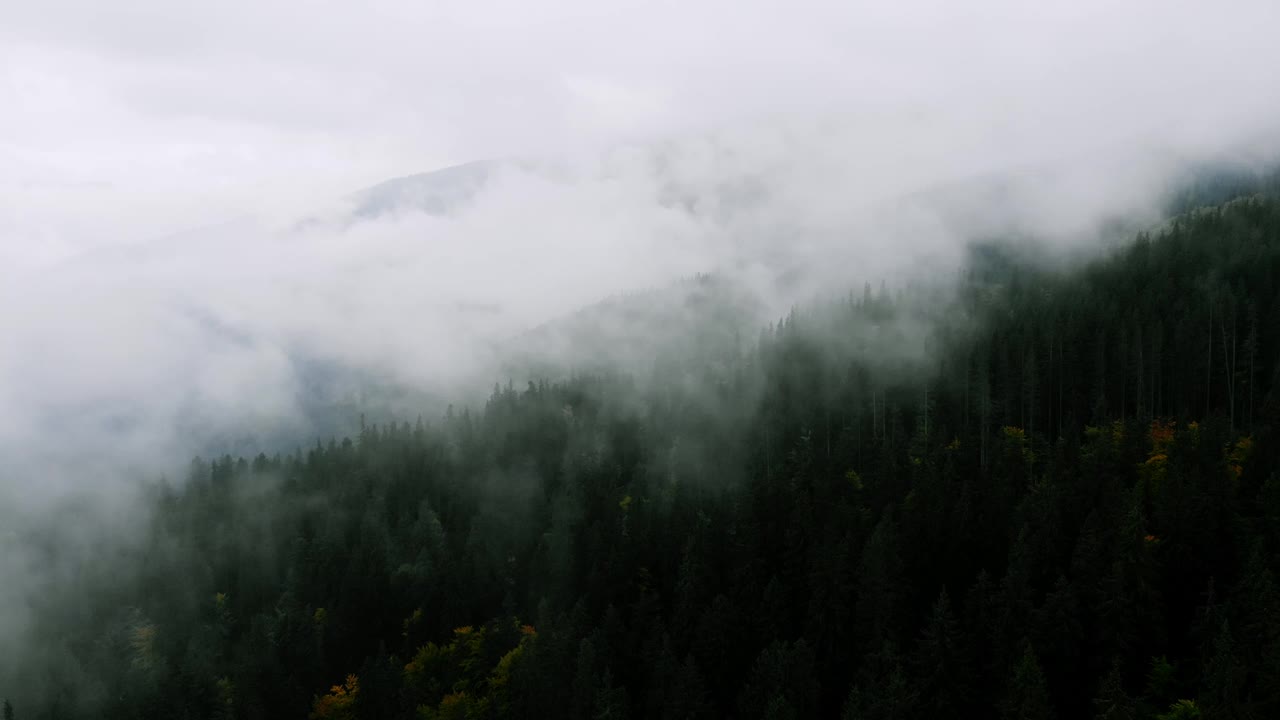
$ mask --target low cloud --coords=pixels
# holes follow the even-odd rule
[[[11,544],[17,515],[32,523],[52,504],[93,501],[123,513],[136,480],[166,474],[177,481],[191,454],[263,436],[307,442],[323,430],[307,419],[317,399],[340,407],[368,378],[421,394],[400,397],[405,406],[464,400],[510,371],[503,358],[526,334],[607,297],[653,290],[706,271],[730,279],[742,294],[745,324],[764,323],[813,296],[951,273],[974,237],[1026,237],[1059,249],[1094,249],[1106,224],[1154,222],[1168,191],[1204,163],[1258,164],[1273,161],[1280,94],[1265,72],[1280,65],[1275,3],[1077,3],[1051,8],[996,1],[957,9],[952,3],[713,3],[525,4],[379,2],[369,5],[234,1],[202,7],[144,0],[112,4],[58,0],[12,8],[0,26],[0,209],[0,546],[11,570],[0,604],[19,608],[44,586]],[[446,175],[407,178],[349,195],[386,178],[482,158],[495,158]],[[0,619],[0,646],[22,623],[12,615]],[[595,348],[557,347],[568,361]]]

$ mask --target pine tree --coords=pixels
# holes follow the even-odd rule
[[[859,567],[857,597],[855,608],[856,627],[861,639],[867,646],[878,648],[886,640],[893,639],[896,628],[896,617],[901,589],[901,559],[899,553],[897,529],[890,510],[886,509],[864,547]]]
[[[1110,670],[1103,679],[1093,702],[1095,720],[1134,720],[1136,713],[1135,703],[1124,691],[1120,658],[1113,659]]]
[[[1162,713],[1157,716],[1157,720],[1201,720],[1202,714],[1195,700],[1181,699],[1172,703],[1166,712]]]
[[[891,641],[885,641],[878,652],[870,653],[866,658],[855,685],[845,705],[843,717],[861,720],[896,720],[914,717],[919,695],[909,682],[896,649]]]
[[[606,668],[595,694],[593,705],[592,720],[626,720],[629,713],[628,695],[625,687],[616,685],[613,678],[612,669]]]
[[[934,603],[930,617],[921,634],[918,645],[916,665],[919,678],[922,709],[937,717],[966,708],[969,698],[968,676],[971,670],[970,661],[958,623],[953,613],[949,596],[944,588]]]
[[[596,648],[590,639],[583,639],[579,644],[576,671],[572,684],[570,700],[570,717],[580,720],[587,720],[593,717],[596,698]]]
[[[813,676],[814,666],[813,656],[805,640],[798,640],[794,644],[778,641],[773,642],[761,652],[752,668],[751,674],[744,686],[738,703],[743,715],[747,717],[758,717],[770,713],[784,713],[794,712],[796,717],[812,717],[816,709],[818,688]]]
[[[1008,720],[1050,720],[1053,716],[1050,704],[1046,679],[1032,647],[1028,641],[1025,645],[1022,657],[1015,668],[1009,682],[1002,708],[1002,717]]]
[[[1246,698],[1244,697],[1247,671],[1237,654],[1236,642],[1228,621],[1224,621],[1221,626],[1212,646],[1212,654],[1204,670],[1203,687],[1203,697],[1206,707],[1214,716],[1228,718],[1244,717]]]

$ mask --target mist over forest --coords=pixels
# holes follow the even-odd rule
[[[1280,91],[1273,2],[1077,4],[1043,8],[992,0],[960,8],[947,3],[471,3],[123,2],[54,1],[0,8],[0,711],[4,720],[83,718],[306,718],[313,720],[536,718],[974,718],[1152,720],[1280,717]]]

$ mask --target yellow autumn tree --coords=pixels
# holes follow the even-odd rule
[[[157,632],[156,625],[148,621],[139,621],[131,630],[129,639],[133,655],[132,662],[135,667],[149,669],[153,666],[156,658],[155,643]]]
[[[1243,436],[1230,447],[1226,458],[1228,470],[1232,479],[1237,479],[1241,477],[1244,466],[1252,452],[1253,444],[1252,436]]]
[[[1164,421],[1156,420],[1151,423],[1149,434],[1151,449],[1148,454],[1148,458],[1139,467],[1140,476],[1154,488],[1158,488],[1164,481],[1167,475],[1168,453],[1175,437],[1175,423]]]
[[[1015,454],[1024,463],[1029,466],[1034,462],[1034,456],[1024,429],[1016,426],[1003,426],[1002,432],[1008,451]]]
[[[448,720],[489,717],[495,712],[500,714],[508,708],[511,676],[530,643],[536,640],[537,634],[533,626],[514,624],[503,628],[466,626],[454,629],[452,641],[443,645],[429,643],[418,650],[404,669],[405,688],[409,698],[417,706],[417,717],[423,720]],[[506,637],[506,631],[517,631],[515,646],[495,659],[493,641],[499,637]]]
[[[355,720],[355,705],[359,691],[359,683],[357,675],[351,674],[346,677],[344,684],[333,686],[328,694],[317,698],[314,702],[312,713],[308,716],[313,720]]]
[[[420,706],[417,711],[418,719],[423,720],[466,720],[483,717],[487,708],[487,704],[480,700],[469,696],[466,692],[455,692],[445,696],[436,707]]]

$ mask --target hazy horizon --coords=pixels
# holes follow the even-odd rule
[[[1206,289],[1167,325],[1128,307],[1088,316],[1109,327],[1064,355],[1065,321],[1038,336],[1043,318],[1076,318],[1060,296],[968,358],[969,311],[1000,315],[975,299],[962,309],[951,294],[974,243],[1001,243],[1055,271],[1104,256],[1165,221],[1182,192],[1217,173],[1276,173],[1280,165],[1279,3],[1272,0],[1027,4],[1012,0],[873,2],[473,2],[238,0],[204,4],[156,0],[12,2],[0,6],[0,642],[0,676],[33,704],[75,694],[86,713],[111,688],[153,688],[156,627],[133,605],[89,611],[102,597],[62,599],[68,588],[97,588],[114,603],[156,591],[217,593],[166,615],[211,696],[258,697],[229,681],[233,652],[277,642],[261,618],[286,617],[322,637],[326,608],[300,610],[290,572],[330,573],[316,587],[359,576],[375,565],[305,565],[295,548],[345,537],[390,564],[396,532],[428,548],[382,569],[416,588],[436,582],[447,525],[459,569],[450,590],[488,604],[529,576],[524,612],[587,590],[545,580],[530,558],[608,568],[654,548],[595,558],[598,547],[696,517],[699,529],[661,539],[685,559],[647,563],[638,586],[697,594],[695,555],[737,564],[729,548],[761,527],[747,511],[790,501],[771,489],[782,453],[796,478],[819,471],[807,418],[824,417],[823,479],[808,510],[831,524],[801,545],[826,550],[796,575],[837,578],[809,606],[842,618],[862,571],[891,566],[894,504],[986,502],[955,478],[990,474],[993,427],[1023,449],[970,527],[977,552],[999,557],[1022,523],[1013,498],[1032,482],[1033,455],[1086,416],[1063,419],[1063,375],[1079,382],[1097,418],[1107,419],[1108,372],[1117,373],[1120,421],[1134,402],[1155,423],[1164,385],[1194,369],[1196,412],[1226,414],[1227,463],[1240,478],[1253,435],[1235,436],[1255,416],[1255,358],[1269,353],[1267,289]],[[491,385],[563,379],[600,366],[629,375],[595,419],[576,420],[572,401],[508,394],[524,411],[475,448],[432,428],[410,439],[422,477],[389,481],[404,456],[361,472],[413,501],[342,491],[263,470],[248,499],[230,491],[231,463],[219,469],[226,505],[182,493],[197,454],[314,447],[359,424],[480,406]],[[797,363],[771,356],[755,338],[795,308],[861,295],[863,287],[889,290],[838,306],[856,321],[789,330]],[[343,680],[314,658],[291,691],[303,698]],[[133,650],[130,674],[86,665],[111,642]],[[283,464],[312,481],[351,470],[321,449],[313,466]],[[1166,361],[1207,324],[1205,366]],[[1057,415],[1036,406],[1039,373],[1057,372]],[[1263,203],[1230,218],[1261,237],[1272,221]],[[234,628],[224,589],[241,582],[258,594],[234,599],[252,629]],[[930,435],[934,403],[948,403],[955,442]],[[657,427],[644,429],[628,402],[652,389]],[[376,615],[382,624],[421,600],[404,587]],[[588,682],[598,668],[586,637],[572,636]],[[676,487],[680,476],[720,484],[705,498]],[[1042,541],[1070,559],[1078,527]],[[1229,277],[1256,257],[1240,251],[1213,270]],[[946,367],[952,395],[940,400],[928,372]],[[1161,541],[1135,521],[1136,555]],[[167,518],[174,527],[147,524],[161,506],[192,512]],[[212,607],[206,636],[179,634]],[[600,689],[583,707],[615,698],[608,671]],[[618,533],[587,509],[622,513]],[[787,533],[760,530],[763,556]],[[46,647],[33,617],[62,633]],[[702,592],[679,632],[692,637]],[[918,383],[885,395],[897,372]],[[297,499],[286,512],[254,496]],[[1109,300],[1139,305],[1115,282]],[[1128,511],[1114,492],[1108,524]],[[785,643],[760,662],[789,662]],[[1152,424],[1152,462],[1166,440]],[[918,565],[940,564],[918,541]],[[993,412],[992,378],[1008,407]],[[1037,284],[1058,279],[1021,268]]]

